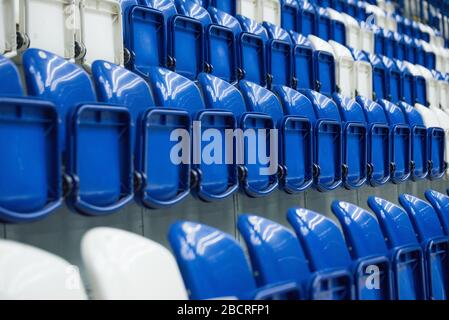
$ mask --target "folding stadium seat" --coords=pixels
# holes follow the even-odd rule
[[[336,77],[337,91],[346,97],[353,98],[355,97],[356,87],[356,83],[357,79],[355,73],[355,67],[354,60],[351,53],[349,49],[337,42],[330,40],[329,43],[332,47],[335,60],[335,73]]]
[[[412,38],[406,35],[403,35],[403,40],[405,44],[406,48],[405,60],[411,63],[414,63],[415,59],[415,44]]]
[[[5,57],[10,58],[15,56],[17,52],[16,27],[14,18],[15,14],[15,8],[16,4],[14,0],[2,0],[0,3],[0,55],[3,55]]]
[[[293,47],[293,69],[294,79],[292,85],[292,87],[300,89],[315,89],[314,73],[313,52],[313,48],[308,38],[302,35],[292,31],[290,33],[292,39]]]
[[[437,214],[431,205],[420,199],[407,194],[403,194],[398,198],[401,204],[407,212],[412,223],[419,242],[420,242],[424,253],[426,268],[427,298],[433,300],[447,299],[449,290],[449,277],[447,270],[449,267],[449,237],[445,235]]]
[[[260,23],[266,21],[279,26],[281,25],[281,3],[277,0],[237,0],[237,13],[245,16]]]
[[[0,299],[7,300],[86,300],[87,297],[77,268],[61,258],[53,254],[40,249],[13,241],[5,240],[0,240],[0,273]]]
[[[135,124],[132,133],[133,148],[134,150],[135,184],[136,202],[148,207],[158,207],[177,203],[186,197],[190,192],[189,180],[191,167],[190,163],[173,164],[170,157],[170,151],[179,141],[170,141],[170,135],[174,130],[183,129],[190,132],[190,118],[187,111],[164,108],[155,108],[155,103],[150,88],[143,78],[119,66],[103,61],[95,61],[92,65],[92,72],[96,87],[99,101],[110,104],[117,104],[127,107]]]
[[[333,9],[327,7],[327,11],[330,17],[331,21],[331,32],[330,39],[331,39],[343,45],[346,45],[346,33],[345,20],[343,16],[337,11]]]
[[[17,1],[19,15],[18,20],[18,50],[23,51],[29,47],[43,49],[54,53],[69,59],[75,58],[75,47],[74,43],[75,33],[75,2],[70,0],[55,1],[47,0],[41,1],[35,0],[29,1]],[[44,14],[47,19],[42,19]],[[14,15],[8,17],[13,19]]]
[[[340,94],[335,93],[333,97],[334,101],[338,105],[342,122],[343,143],[342,154],[343,167],[342,168],[342,176],[344,188],[351,189],[360,187],[364,185],[367,179],[367,130],[365,117],[361,106],[353,99],[344,96]]]
[[[407,45],[404,39],[404,35],[401,34],[397,32],[394,32],[393,35],[395,44],[394,51],[394,58],[401,61],[407,60],[407,54],[408,50],[407,49]]]
[[[324,95],[312,90],[300,90],[311,102],[314,108],[316,119],[314,129],[315,135],[314,154],[314,184],[317,189],[321,191],[326,191],[333,190],[342,184],[342,131],[341,120],[337,105],[331,99]]]
[[[358,11],[357,0],[347,0],[344,8],[344,12],[355,19],[357,19],[358,15]]]
[[[394,183],[402,183],[410,177],[411,171],[410,165],[411,161],[411,130],[401,109],[398,105],[384,99],[378,100],[378,103],[383,107],[390,126],[391,143],[390,144],[390,159],[391,167],[390,171],[391,181]]]
[[[434,33],[432,28],[426,24],[424,24],[420,22],[418,22],[418,26],[420,34],[420,39],[425,41],[425,42],[429,43],[431,38]]]
[[[121,208],[133,199],[133,177],[131,130],[132,122],[129,111],[124,107],[98,103],[93,86],[88,74],[78,66],[58,56],[43,50],[33,49],[28,49],[23,56],[24,71],[27,84],[28,94],[53,102],[57,108],[61,123],[58,129],[59,138],[64,157],[65,167],[66,199],[69,206],[82,214],[93,215],[101,215],[113,212]]]
[[[330,16],[326,8],[316,6],[315,9],[317,22],[316,20],[316,28],[314,34],[318,37],[326,41],[330,40],[331,39],[332,31],[332,25]]]
[[[350,15],[345,13],[341,13],[345,26],[346,46],[350,48],[357,49],[361,49],[362,35],[362,30],[361,30],[358,22],[354,17]]]
[[[436,154],[429,153],[429,148],[434,149],[434,141],[432,140],[431,131],[434,129],[430,129],[429,134],[428,134],[422,118],[418,111],[411,105],[403,101],[396,103],[401,109],[405,117],[407,123],[410,128],[411,136],[411,162],[410,166],[412,180],[416,181],[427,177],[429,170],[429,164],[435,160],[436,167],[437,171],[443,163],[444,159]],[[430,174],[433,175],[434,171]]]
[[[368,205],[375,214],[385,239],[386,245],[389,251],[389,256],[391,264],[393,283],[393,298],[400,300],[423,300],[426,296],[425,270],[422,250],[415,233],[413,225],[405,211],[398,206],[381,198],[372,196],[368,198]]]
[[[190,184],[192,188],[203,201],[210,201],[225,198],[237,190],[238,183],[237,174],[237,166],[235,162],[228,164],[226,152],[220,152],[216,150],[228,150],[225,137],[226,129],[236,129],[234,114],[228,110],[213,110],[207,109],[199,89],[194,82],[178,74],[163,68],[154,67],[150,71],[148,79],[150,83],[154,97],[157,106],[187,111],[193,126],[192,152],[189,157],[192,164],[192,178]],[[175,183],[170,189],[172,197],[178,192],[177,185],[179,184],[178,173],[174,171],[177,175],[171,180]],[[208,129],[212,129],[221,136],[208,136]],[[167,147],[172,162],[173,149]],[[189,179],[182,181],[186,189]],[[215,144],[206,143],[213,138]],[[178,170],[183,170],[184,166],[176,166]],[[181,163],[185,163],[183,154],[182,159]],[[234,145],[228,146],[234,150]],[[182,172],[182,177],[188,173]],[[159,179],[165,179],[165,174]],[[165,196],[169,194],[165,191]]]
[[[237,33],[237,37],[239,38],[239,47],[237,54],[239,62],[239,66],[243,75],[240,78],[265,86],[267,81],[266,68],[265,43],[267,42],[268,38],[267,32],[263,26],[255,21],[244,16],[237,15],[237,18],[240,23],[242,31]]]
[[[401,75],[401,80],[400,93],[401,91],[400,99],[410,105],[413,106],[415,102],[415,87],[414,76],[408,67],[409,64],[405,61],[398,60],[394,60],[394,61]]]
[[[426,56],[425,52],[423,48],[422,41],[416,38],[412,38],[412,47],[414,51],[414,61],[410,61],[413,63],[419,65],[425,66],[426,60]]]
[[[299,16],[298,18],[299,10],[299,5],[297,0],[280,0],[281,10],[281,27],[286,30],[298,31],[298,24]]]
[[[290,230],[283,226],[270,220],[253,215],[245,215],[239,215],[238,222],[238,228],[247,246],[253,269],[256,276],[256,281],[260,286],[278,282],[295,282],[298,286],[300,294],[299,298],[304,299],[313,299],[317,300],[330,299],[334,300],[349,299],[351,296],[351,279],[347,272],[328,272],[319,270],[312,273],[309,267],[309,263],[298,239]]]
[[[202,73],[198,78],[200,86],[202,89],[205,104],[207,109],[229,110],[234,115],[237,123],[237,127],[243,130],[252,130],[263,129],[268,130],[274,128],[273,119],[268,115],[252,112],[248,112],[242,94],[232,85],[214,76]],[[240,160],[240,171],[241,187],[246,194],[253,197],[262,196],[268,194],[274,190],[278,184],[277,174],[267,175],[260,174],[260,169],[267,167],[256,160],[250,161],[251,157],[257,154],[253,147],[258,145],[255,141],[251,148],[245,148],[245,144],[237,142],[235,158]],[[298,182],[296,179],[286,180],[286,186],[294,188],[298,185],[299,191],[309,186],[301,180],[299,175]],[[293,176],[295,171],[293,167],[290,176]],[[291,163],[296,163],[299,159],[294,159]],[[307,169],[302,169],[307,172]]]
[[[377,103],[367,98],[361,96],[357,96],[356,100],[363,109],[367,123],[368,139],[367,149],[368,151],[368,170],[367,175],[370,185],[375,186],[383,185],[390,180],[390,131],[389,125],[383,108]]]
[[[395,49],[397,45],[397,43],[394,37],[394,33],[391,31],[387,29],[383,29],[382,31],[384,44],[383,47],[383,52],[382,54],[390,58],[395,58]]]
[[[441,225],[443,228],[445,235],[449,236],[449,198],[448,196],[431,189],[425,190],[425,196],[428,201],[432,206],[437,214]]]
[[[313,60],[314,64],[314,75],[315,89],[319,92],[330,97],[336,90],[335,71],[335,63],[333,51],[332,46],[327,42],[320,38],[313,35],[309,35],[308,38],[311,44],[314,51],[314,56]]]
[[[425,63],[424,65],[427,69],[432,70],[436,68],[436,56],[431,45],[428,43],[424,41],[422,41],[421,44],[424,52],[425,58]]]
[[[350,299],[354,296],[351,289],[353,282],[358,288],[357,277],[352,278],[351,262],[351,258],[341,231],[333,221],[326,217],[313,211],[300,208],[292,208],[288,210],[287,219],[295,232],[300,242],[309,264],[310,269],[313,273],[324,274],[334,277],[333,281],[329,281],[329,294],[337,295],[341,299]]]
[[[58,142],[58,113],[51,102],[24,97],[24,92],[18,71],[12,61],[0,55],[0,77],[2,81],[0,88],[0,145],[2,152],[0,159],[0,220],[10,222],[24,222],[37,220],[46,216],[62,204],[61,165],[60,148]]]
[[[264,300],[288,297],[293,292],[297,292],[297,284],[293,282],[282,282],[261,287],[257,287],[243,250],[237,241],[229,235],[209,226],[191,222],[180,221],[173,224],[170,228],[168,237],[189,294],[190,299],[196,300],[203,299],[224,298]]]
[[[227,13],[233,16],[235,16],[237,12],[237,2],[234,0],[209,0],[209,6],[211,6],[219,10]]]
[[[270,88],[272,85],[284,85],[291,86],[293,78],[292,55],[292,44],[290,35],[287,31],[277,26],[267,22],[263,23],[268,35],[268,40],[265,45],[266,49],[267,75],[267,84]]]
[[[402,89],[401,76],[401,72],[396,63],[391,59],[386,56],[381,56],[382,62],[384,65],[386,72],[386,97],[390,102],[396,103],[400,101],[403,96]]]
[[[120,65],[124,65],[124,58],[122,18],[122,11],[118,0],[81,0],[77,2],[79,13],[79,21],[80,25],[75,34],[75,40],[78,45],[75,44],[75,58],[86,67],[89,68],[92,62],[96,60],[105,60]],[[51,29],[53,34],[55,29]]]
[[[449,107],[449,83],[445,78],[445,77],[441,72],[434,70],[432,70],[432,77],[438,81],[438,91],[439,103],[438,107],[443,110],[448,109]]]
[[[316,23],[317,25],[317,14],[314,7],[310,2],[302,1],[298,1],[300,7],[298,19],[299,19],[299,24],[297,32],[301,34],[306,37],[311,34],[315,34],[317,28]]]
[[[372,80],[373,76],[373,72],[371,64],[363,51],[358,50],[354,49],[351,49],[351,52],[354,59],[354,67],[355,85],[356,91],[355,95],[360,96],[371,99],[373,96],[373,82]]]
[[[397,27],[397,32],[403,35],[411,36],[411,21],[406,17],[401,16],[400,14],[396,14],[395,16]]]
[[[373,78],[372,76],[373,86],[373,98],[376,100],[383,99],[387,98],[387,70],[383,64],[381,56],[374,54],[366,54],[367,58],[372,66],[372,72]]]
[[[357,284],[358,286],[356,294],[358,299],[365,300],[388,300],[392,298],[390,273],[391,269],[390,262],[388,258],[388,252],[382,232],[378,223],[370,213],[365,210],[350,203],[336,200],[332,202],[332,210],[339,221],[351,255],[353,263],[353,269],[358,279]],[[378,287],[371,287],[367,286],[369,279],[367,278],[375,272],[379,282]]]
[[[180,271],[173,256],[168,249],[155,242],[136,234],[122,230],[104,227],[92,229],[85,233],[81,241],[81,255],[91,286],[91,294],[93,299],[100,300],[160,300],[164,299],[177,300],[187,300],[187,294]]]

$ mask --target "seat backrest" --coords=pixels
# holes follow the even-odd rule
[[[384,100],[378,100],[379,104],[384,108],[388,121],[391,126],[400,124],[401,125],[406,125],[407,123],[406,119],[404,115],[404,114],[399,106],[389,101],[382,99]]]
[[[354,99],[347,97],[343,96],[340,94],[334,94],[333,99],[338,104],[341,118],[343,122],[351,122],[366,123],[366,119],[362,108],[358,102]]]
[[[241,93],[235,86],[219,78],[209,74],[203,73],[198,75],[198,82],[202,91],[206,108],[227,110],[233,113],[238,120],[246,111],[246,105]]]
[[[415,96],[414,87],[414,77],[412,73],[409,69],[407,64],[403,61],[397,60],[395,60],[395,63],[401,74],[401,99],[410,105],[414,105],[414,94]]]
[[[433,207],[437,214],[438,214],[439,220],[444,230],[446,235],[449,235],[449,197],[441,193],[431,189],[425,190],[425,197]]]
[[[387,56],[382,56],[382,61],[387,71],[388,76],[387,79],[387,98],[394,103],[400,102],[402,96],[403,96],[402,92],[401,79],[401,73],[395,62]]]
[[[353,204],[342,201],[334,200],[332,204],[332,211],[338,219],[342,227],[345,238],[348,245],[351,249],[350,252],[354,260],[383,255],[387,255],[387,250],[382,232],[376,219],[367,211]]]
[[[427,95],[426,80],[422,74],[421,73],[419,68],[415,65],[409,62],[404,62],[405,65],[412,75],[413,77],[414,84],[413,93],[414,103],[418,103],[424,106],[428,106],[427,99]]]
[[[325,216],[309,210],[301,208],[292,208],[288,210],[287,217],[297,236],[310,263],[310,268],[314,271],[320,271],[328,269],[345,269],[349,267],[351,260],[344,238],[340,230],[334,222]]]
[[[305,36],[307,36],[311,34],[315,34],[316,28],[316,15],[317,15],[314,7],[313,4],[307,1],[298,1],[300,8],[298,19],[299,19],[299,23],[298,32]]]
[[[212,21],[209,14],[207,10],[199,4],[194,1],[190,0],[175,0],[175,2],[178,14],[190,17],[201,22],[204,28],[210,25]]]
[[[345,20],[341,13],[331,8],[326,8],[327,11],[331,20],[331,39],[343,45],[346,45],[346,29]]]
[[[247,246],[258,285],[261,286],[276,282],[293,281],[299,284],[303,290],[306,289],[310,280],[310,272],[307,260],[296,235],[285,227],[268,219],[252,215],[243,214],[238,217],[238,228]]]
[[[256,284],[251,272],[243,250],[237,241],[229,235],[209,226],[191,222],[185,222],[181,221],[173,224],[170,228],[168,237],[173,251],[183,276],[184,282],[189,293],[190,299],[205,299],[221,297],[236,297],[240,299],[247,299],[251,298],[250,293],[256,289]]]
[[[218,25],[226,27],[232,30],[236,38],[239,36],[242,31],[242,29],[239,21],[232,15],[224,11],[222,11],[214,7],[209,6],[208,9],[209,14],[213,22],[214,23]]]
[[[327,41],[331,39],[332,27],[331,23],[331,19],[328,12],[326,8],[320,7],[317,5],[315,6],[316,18],[317,22],[316,23],[315,35],[324,40]]]
[[[236,0],[209,0],[209,7],[211,6],[216,8],[233,16],[237,15],[236,14],[237,8],[237,4]]]
[[[80,27],[79,31],[75,31],[75,39],[85,50],[84,54],[77,57],[77,60],[88,68],[96,60],[105,60],[120,65],[124,65],[124,58],[122,18],[122,13],[120,4],[118,0],[79,0],[78,4]],[[71,39],[66,40],[71,42]]]
[[[193,120],[197,112],[202,110],[205,108],[203,100],[199,89],[194,82],[176,73],[163,68],[154,67],[150,69],[148,80],[152,89],[154,99],[157,106],[184,110],[188,112]]]
[[[303,116],[307,118],[313,124],[315,123],[316,119],[313,106],[310,101],[306,96],[295,90],[285,86],[274,86],[272,90],[278,97],[280,101],[285,115]]]
[[[53,254],[38,248],[12,241],[6,240],[0,240],[0,299],[5,300],[85,300],[87,297],[81,279],[78,268],[59,257]]]
[[[403,101],[401,101],[397,104],[401,109],[408,125],[412,128],[416,126],[420,126],[422,127],[425,125],[422,117],[416,108],[415,108],[409,104]]]
[[[311,44],[307,37],[293,31],[290,31],[290,35],[292,39],[293,45],[293,64],[294,76],[297,82],[296,88],[301,89],[315,89],[314,76],[313,49]]]
[[[348,48],[335,41],[331,40],[330,39],[329,43],[332,47],[335,58],[336,64],[336,81],[341,94],[344,96],[352,98],[355,97],[355,82],[356,80],[355,75],[354,60],[351,53]]]
[[[48,51],[68,59],[75,59],[75,44],[74,40],[76,27],[75,26],[75,2],[66,0],[62,1],[17,1],[18,11],[17,24],[17,28],[19,39],[24,40],[18,42],[23,46],[17,49],[22,51],[29,47],[41,49]],[[41,19],[44,14],[48,19]]]
[[[439,97],[438,82],[433,76],[430,70],[425,67],[421,65],[416,65],[416,67],[421,74],[425,79],[426,83],[426,92],[427,100],[430,106],[430,107],[439,108]]]
[[[334,101],[326,96],[315,91],[309,90],[304,90],[305,94],[312,103],[314,107],[316,119],[320,119],[333,120],[341,123],[341,119],[339,113],[338,108]]]
[[[400,203],[407,212],[413,225],[419,241],[425,243],[437,237],[445,236],[437,214],[430,204],[418,198],[408,194],[400,194],[399,199]]]
[[[360,27],[358,22],[354,17],[349,14],[345,13],[341,13],[341,15],[344,21],[346,30],[346,45],[351,48],[356,49],[361,49],[361,32]]]
[[[122,230],[104,227],[90,229],[83,237],[81,243],[81,255],[92,286],[92,298],[102,300],[121,300],[136,299],[140,300],[165,299],[177,300],[182,299],[187,299],[187,293],[179,270],[173,255],[161,245],[141,236]]]
[[[373,123],[388,124],[388,120],[385,113],[384,109],[376,102],[367,98],[362,97],[358,96],[356,100],[363,108],[367,122],[372,124]]]
[[[22,84],[20,79],[19,72],[12,60],[8,59],[1,55],[0,56],[0,77],[2,80],[2,84],[0,87],[0,97],[17,96],[23,96],[24,94]]]
[[[298,23],[299,5],[297,0],[280,0],[281,10],[281,26],[283,29],[288,30],[298,31]]]
[[[279,126],[283,117],[283,111],[280,103],[276,95],[269,90],[254,83],[245,80],[239,81],[239,87],[245,100],[248,111],[255,112],[264,113],[268,115],[273,119],[274,123]]]
[[[373,74],[373,89],[376,99],[383,99],[387,98],[387,71],[382,61],[381,57],[375,54],[368,54],[367,56],[372,66]]]
[[[320,84],[318,86],[318,91],[330,97],[335,91],[336,86],[335,75],[335,59],[332,47],[329,43],[313,35],[309,35],[308,38],[314,50],[315,82]]]

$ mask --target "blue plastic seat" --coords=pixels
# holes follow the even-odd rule
[[[424,254],[426,266],[427,298],[433,300],[444,300],[448,298],[449,290],[449,275],[447,271],[449,267],[449,237],[445,235],[437,214],[431,205],[420,199],[407,194],[403,194],[398,198],[401,204],[407,212],[413,224],[418,240],[421,244]]]
[[[387,99],[387,71],[384,65],[380,56],[375,54],[367,54],[367,57],[372,66],[373,73],[373,90],[374,100],[383,99]]]
[[[407,44],[404,39],[405,36],[400,33],[394,31],[393,36],[395,40],[394,57],[394,58],[401,61],[407,60],[407,52],[408,52],[407,48]]]
[[[313,123],[315,140],[314,145],[314,184],[317,189],[321,191],[327,191],[332,190],[338,187],[342,184],[342,131],[341,118],[337,106],[334,101],[324,95],[312,90],[300,90],[310,101],[314,107],[316,122]]]
[[[66,198],[69,206],[82,214],[95,215],[100,215],[113,212],[121,208],[133,198],[133,173],[131,129],[132,121],[129,111],[123,106],[100,104],[97,100],[93,85],[87,73],[80,67],[60,57],[46,51],[35,49],[28,49],[23,56],[23,66],[29,94],[53,102],[58,110],[62,124],[59,131],[60,140],[64,154],[65,168],[67,179],[68,194]]]
[[[303,1],[299,1],[299,16],[298,14],[299,23],[297,32],[307,37],[310,34],[315,34],[317,28],[316,23],[317,25],[317,20],[316,16],[317,16],[314,6],[309,2]]]
[[[335,287],[335,283],[348,281],[344,277],[336,276],[332,273],[328,274],[325,272],[316,271],[312,273],[309,268],[309,264],[298,239],[292,232],[285,227],[272,221],[258,216],[245,214],[238,217],[238,228],[247,246],[254,272],[256,275],[256,281],[259,286],[280,282],[293,282],[297,283],[299,289],[299,298],[304,299],[314,299],[318,300],[347,298],[350,291],[347,286]]]
[[[346,45],[346,29],[345,24],[342,20],[333,18],[331,14],[330,16],[331,22],[331,30],[330,39],[335,41],[343,45]]]
[[[329,291],[339,293],[340,300],[353,298],[353,276],[351,270],[351,258],[341,231],[333,221],[323,215],[307,209],[299,208],[289,208],[287,215],[287,219],[295,232],[301,244],[301,246],[309,262],[309,266],[312,272],[318,272],[322,274],[326,274],[334,277],[336,281],[329,283]]]
[[[343,142],[343,149],[342,153],[343,159],[343,173],[342,171],[343,185],[348,189],[352,189],[360,187],[365,184],[367,177],[367,132],[365,116],[361,106],[354,100],[337,93],[333,95],[333,99],[336,103],[338,105],[342,122]]]
[[[392,183],[402,183],[410,177],[411,143],[411,130],[406,121],[404,114],[399,106],[383,99],[378,101],[381,106],[383,107],[390,126],[390,133],[391,139],[390,150],[391,170],[390,174]]]
[[[316,23],[316,29],[314,33],[316,35],[322,39],[326,41],[330,40],[331,38],[332,30],[332,26],[330,17],[326,9],[326,8],[316,6],[315,9],[317,22]]]
[[[290,293],[297,291],[297,285],[293,282],[286,282],[273,284],[257,288],[243,249],[236,240],[229,235],[211,227],[197,223],[180,221],[173,224],[170,228],[168,238],[181,271],[190,298],[194,300],[217,298],[235,298],[249,300],[263,300],[277,298],[283,298]]]
[[[391,59],[395,58],[395,49],[397,45],[397,44],[396,40],[392,31],[384,29],[382,29],[384,45],[382,54],[385,56],[389,57]]]
[[[173,164],[170,158],[170,151],[178,141],[170,141],[170,135],[173,130],[180,129],[190,132],[190,118],[187,111],[164,108],[156,108],[150,88],[144,79],[136,74],[116,65],[103,61],[95,61],[92,65],[92,74],[96,85],[99,102],[122,105],[127,107],[135,124],[133,129],[134,163],[139,185],[135,189],[136,201],[147,207],[159,207],[176,203],[185,198],[190,192],[189,180],[191,167],[190,163]]]
[[[237,9],[237,5],[235,0],[208,0],[209,2],[209,7],[211,6],[217,8],[217,9],[233,16],[237,15],[236,14]]]
[[[292,39],[293,47],[293,71],[294,79],[292,85],[293,88],[302,89],[315,89],[314,74],[313,49],[309,40],[304,36],[295,32],[291,31],[290,34]]]
[[[366,2],[362,1],[357,1],[357,15],[356,19],[359,21],[366,21],[366,20],[368,17],[368,15],[366,11]]]
[[[62,201],[61,165],[60,130],[58,126],[59,114],[54,105],[50,102],[25,97],[23,88],[18,71],[12,61],[0,55],[0,77],[2,81],[0,88],[0,146],[2,153],[0,160],[0,221],[7,222],[28,222],[43,218],[52,212],[61,205]]]
[[[356,100],[362,108],[364,112],[367,124],[368,140],[367,148],[368,169],[367,175],[370,185],[375,186],[383,185],[390,180],[390,130],[387,118],[383,109],[379,104],[369,99],[358,96],[357,95]]]
[[[332,210],[342,226],[343,231],[353,262],[353,270],[355,278],[356,290],[356,297],[361,300],[387,300],[391,299],[391,291],[390,262],[388,258],[388,251],[381,231],[378,222],[366,210],[347,202],[334,200],[332,204]],[[368,286],[369,278],[372,274],[378,277],[378,287],[374,286],[372,287]]]
[[[268,35],[268,40],[266,44],[267,79],[267,85],[271,88],[272,85],[282,85],[291,86],[293,78],[292,43],[289,33],[285,30],[273,24],[266,22],[263,23]]]
[[[403,96],[402,92],[401,72],[397,66],[397,65],[393,60],[386,56],[381,56],[382,62],[384,64],[387,76],[386,79],[387,84],[386,89],[386,99],[394,103],[398,103]]]
[[[429,172],[429,164],[428,143],[428,133],[421,116],[417,110],[406,102],[402,101],[397,104],[401,108],[411,132],[411,178],[415,181],[420,180],[427,177]]]
[[[300,8],[297,0],[280,0],[281,8],[281,27],[285,30],[299,31],[298,30],[298,24],[299,16],[298,18]]]
[[[183,177],[188,174],[185,166],[180,166],[178,162],[185,163],[184,156],[191,161],[193,178],[190,184],[194,191],[203,201],[211,201],[227,197],[237,190],[238,186],[237,171],[237,165],[233,160],[230,165],[227,161],[227,152],[218,152],[217,148],[228,151],[225,136],[226,129],[234,129],[236,126],[234,114],[228,110],[213,109],[206,109],[200,90],[194,82],[178,74],[163,68],[153,67],[150,72],[148,77],[157,107],[170,108],[187,111],[193,124],[193,137],[191,143],[193,147],[190,155],[184,155],[184,151],[189,152],[190,144],[182,146],[188,150],[182,150],[182,159],[178,159],[169,170],[174,176],[172,182],[176,181],[182,172]],[[170,159],[173,150],[167,142],[165,148],[170,149]],[[183,180],[184,186],[188,185],[189,179]],[[206,142],[203,134],[209,138]],[[162,175],[166,176],[165,171],[161,171]],[[173,193],[178,192],[174,188]],[[213,133],[209,129],[213,129]]]
[[[414,63],[415,59],[415,47],[413,39],[409,36],[407,35],[403,35],[403,40],[405,44],[407,49],[405,57],[405,60],[411,63]]]
[[[357,19],[358,15],[358,11],[357,0],[347,0],[344,8],[344,12],[353,17],[356,19]]]
[[[385,50],[385,41],[383,29],[379,27],[376,25],[371,25],[367,24],[366,27],[370,29],[374,34],[374,52],[376,55],[380,55],[384,54]]]
[[[385,242],[388,248],[392,272],[394,298],[400,300],[421,300],[425,299],[426,287],[423,254],[421,247],[416,237],[412,223],[404,210],[398,206],[381,198],[372,196],[368,198],[368,204],[376,216],[385,239]]]
[[[238,60],[242,75],[240,78],[253,82],[260,85],[265,86],[267,82],[266,63],[266,54],[265,47],[268,37],[266,30],[262,25],[253,20],[237,14],[237,18],[240,23],[242,31],[238,36],[239,40],[238,42],[239,48],[237,52]]]
[[[344,12],[345,8],[347,5],[347,0],[332,0],[330,6],[334,9],[339,12]]]
[[[233,114],[237,122],[236,127],[240,128],[242,131],[262,129],[269,130],[275,127],[273,120],[269,115],[248,110],[242,95],[236,87],[220,79],[208,74],[203,73],[199,75],[198,80],[203,93],[204,101],[207,109],[227,110]],[[253,149],[258,147],[256,141],[249,147],[245,147],[243,141],[237,141],[236,146],[236,153],[235,157],[241,165],[240,170],[241,187],[246,194],[253,197],[262,196],[268,194],[274,190],[277,185],[278,180],[276,175],[262,175],[259,170],[264,167],[256,160],[250,162],[251,156],[257,156],[257,150]]]
[[[329,97],[331,97],[336,90],[335,64],[335,60],[332,47],[329,43],[321,39],[314,36],[309,36],[309,39],[314,50],[313,60],[314,66],[314,74],[315,90]]]
[[[414,55],[414,59],[413,63],[416,64],[418,64],[423,66],[427,65],[425,64],[426,60],[426,56],[424,51],[420,40],[415,38],[414,37],[413,42]]]
[[[445,235],[449,236],[449,198],[447,195],[443,194],[431,189],[425,190],[425,197],[433,207],[438,216],[440,223],[443,228]]]
[[[410,71],[406,64],[404,62],[399,60],[395,60],[395,63],[400,73],[400,83],[401,81],[400,90],[400,100],[402,100],[408,104],[413,105],[415,101],[414,94],[415,96],[414,87],[414,79],[413,75]]]

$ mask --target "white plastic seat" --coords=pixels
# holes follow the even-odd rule
[[[432,49],[435,54],[436,58],[436,70],[441,71],[439,72],[445,73],[446,66],[445,61],[446,57],[446,53],[444,49],[444,48],[431,44]]]
[[[349,49],[337,42],[330,40],[329,43],[332,47],[335,59],[336,78],[336,82],[339,88],[342,95],[347,97],[354,98],[355,96],[355,77],[354,75],[355,71],[354,60]]]
[[[13,241],[5,240],[0,240],[0,300],[83,300],[87,298],[77,267],[73,266],[63,259],[53,254],[32,246],[27,245]]]
[[[279,26],[281,25],[280,17],[281,13],[280,0],[237,0],[237,13],[247,17],[253,20],[260,22],[266,21]]]
[[[75,56],[75,48],[74,44],[75,32],[75,2],[72,0],[18,0],[19,6],[18,29],[20,39],[23,44],[17,51],[23,51],[29,47],[43,49],[51,52],[68,59],[73,59]]]
[[[188,299],[187,293],[181,275],[174,257],[166,248],[159,244],[143,237],[126,231],[110,228],[100,227],[88,231],[84,236],[81,243],[81,252],[86,271],[92,285],[92,295],[94,299],[127,299],[171,300]]]
[[[123,52],[122,19],[121,8],[118,0],[80,0],[78,4],[79,19],[80,25],[80,31],[76,33],[76,40],[80,45],[80,54],[76,57],[78,62],[82,64],[88,69],[94,60],[105,60],[123,66],[124,61]]]
[[[362,47],[361,43],[362,41],[361,36],[361,32],[359,24],[356,19],[349,15],[345,13],[341,13],[341,17],[342,17],[345,25],[346,35],[346,43],[349,47],[360,50]]]
[[[361,50],[374,54],[375,52],[374,48],[375,44],[375,39],[373,31],[367,23],[363,22],[360,25],[360,46]]]
[[[10,58],[16,55],[16,35],[15,12],[15,0],[0,0],[0,54]]]
[[[390,31],[397,32],[397,24],[396,20],[392,14],[388,14],[388,12],[385,17],[386,27],[386,28],[390,30]]]

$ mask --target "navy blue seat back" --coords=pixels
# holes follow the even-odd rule
[[[395,183],[400,183],[408,179],[410,175],[411,145],[411,131],[406,121],[406,119],[400,107],[386,100],[379,100],[379,104],[384,108],[390,127],[391,143],[390,147],[391,163],[391,180]]]
[[[96,215],[105,214],[118,210],[131,200],[133,195],[133,177],[131,127],[132,121],[129,111],[124,106],[98,104],[93,85],[87,73],[80,67],[60,57],[48,52],[36,49],[28,49],[23,56],[24,70],[29,94],[53,102],[58,109],[62,122],[60,128],[60,138],[64,143],[66,172],[72,179],[71,192],[67,199],[70,206],[83,214]]]
[[[352,275],[350,270],[351,264],[351,258],[341,231],[333,221],[318,213],[301,208],[292,208],[288,210],[287,219],[293,228],[300,242],[304,252],[309,262],[309,265],[312,272],[333,274],[336,280],[329,284],[329,296],[335,299],[351,299],[352,295]]]
[[[421,244],[425,256],[426,266],[427,298],[434,300],[447,299],[449,292],[449,276],[447,273],[449,266],[449,239],[444,233],[443,228],[435,211],[431,205],[420,199],[407,194],[403,194],[398,198],[401,204],[407,212],[411,220],[418,239]]]
[[[368,144],[367,148],[368,152],[368,180],[372,186],[375,186],[385,184],[390,178],[390,130],[387,118],[383,109],[379,104],[369,99],[357,96],[356,101],[361,105],[364,112],[367,123],[368,135]]]
[[[300,8],[297,0],[280,0],[281,8],[281,27],[286,30],[289,30],[298,31],[299,16],[298,18]]]
[[[299,89],[315,89],[314,76],[315,72],[314,70],[313,53],[313,49],[308,39],[304,36],[298,33],[291,31],[290,34],[292,39],[293,47],[293,67],[294,83],[292,83],[292,87]]]
[[[342,201],[334,200],[332,204],[332,210],[341,224],[346,241],[351,250],[349,250],[353,261],[353,266],[355,274],[356,294],[358,299],[381,300],[387,300],[391,298],[391,290],[390,267],[388,256],[388,251],[381,230],[377,221],[370,213],[363,209],[350,203]],[[368,286],[368,279],[373,272],[375,266],[379,282],[379,287],[372,287]]]
[[[333,190],[342,184],[342,131],[341,118],[336,104],[329,98],[324,95],[312,90],[302,91],[311,102],[315,111],[315,116],[317,120],[314,127],[314,134],[315,138],[314,147],[314,167],[315,185],[320,191]]]
[[[361,106],[354,100],[339,94],[334,94],[334,100],[338,105],[342,121],[343,143],[343,182],[345,187],[349,189],[357,188],[365,184],[367,177],[367,130],[365,117]]]
[[[376,216],[383,234],[387,246],[390,252],[391,267],[393,272],[393,282],[394,298],[401,300],[420,300],[425,299],[425,292],[426,288],[423,255],[421,247],[417,240],[413,226],[408,216],[404,210],[398,206],[390,202],[378,197],[372,196],[368,198],[368,205],[372,209]]]
[[[0,55],[0,77],[2,81],[0,88],[0,146],[2,153],[0,160],[0,221],[7,222],[24,222],[38,220],[48,215],[61,205],[62,201],[61,166],[61,140],[59,136],[60,128],[58,124],[60,117],[57,110],[53,104],[47,101],[28,98],[24,98],[24,92],[18,71],[12,61]]]

